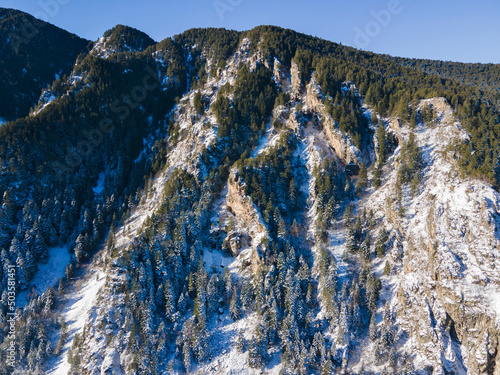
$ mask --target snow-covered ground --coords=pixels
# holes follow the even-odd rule
[[[38,263],[38,270],[26,290],[18,294],[16,302],[17,307],[21,307],[25,306],[34,290],[40,295],[49,287],[57,287],[57,284],[60,278],[64,277],[65,273],[65,269],[70,260],[70,255],[67,247],[55,247],[48,250],[49,256],[46,263]]]
[[[465,180],[459,177],[453,154],[448,147],[456,139],[463,141],[469,136],[454,118],[452,110],[441,97],[421,101],[419,108],[431,104],[437,113],[437,119],[431,124],[418,124],[414,133],[424,161],[423,179],[415,196],[411,197],[407,187],[403,187],[404,216],[400,216],[394,205],[396,195],[395,190],[401,147],[397,148],[386,164],[382,187],[377,190],[371,187],[360,205],[368,211],[372,209],[377,219],[381,220],[394,236],[394,246],[383,259],[377,259],[374,263],[374,271],[384,280],[380,298],[383,304],[387,301],[396,317],[397,335],[407,332],[410,336],[401,342],[399,350],[412,354],[415,367],[421,368],[430,363],[446,368],[449,373],[465,374],[472,361],[481,361],[485,355],[480,349],[482,340],[488,340],[479,332],[468,331],[470,336],[461,345],[452,339],[445,326],[445,321],[451,316],[456,319],[465,314],[491,317],[499,321],[500,279],[495,269],[499,266],[498,239],[494,233],[499,221],[500,196],[489,184],[476,180]],[[362,360],[366,369],[375,370],[371,361],[371,351],[363,348]],[[390,131],[407,140],[411,131],[408,127],[391,127]],[[387,261],[393,269],[392,276],[382,276],[384,266]],[[454,312],[461,305],[460,313]]]
[[[397,148],[385,163],[382,186],[378,189],[368,188],[363,196],[353,202],[357,212],[374,210],[376,227],[371,233],[373,240],[382,222],[389,231],[391,247],[383,258],[374,259],[368,266],[383,281],[375,319],[379,332],[384,323],[382,310],[387,306],[393,314],[397,353],[409,352],[415,365],[421,369],[430,363],[447,369],[448,373],[465,374],[464,364],[471,360],[484,361],[484,348],[471,352],[469,357],[462,355],[464,344],[454,340],[444,324],[453,313],[453,307],[460,298],[468,301],[464,308],[477,314],[491,316],[500,326],[500,278],[495,270],[500,266],[499,242],[494,229],[499,223],[500,195],[487,184],[476,180],[467,181],[460,178],[455,165],[455,157],[448,147],[454,139],[466,140],[467,134],[455,120],[451,108],[440,98],[421,101],[420,106],[433,105],[437,112],[437,120],[432,124],[418,124],[414,132],[424,160],[423,180],[414,196],[410,196],[408,186],[403,187],[404,213],[397,210],[394,197],[401,147]],[[70,331],[70,337],[58,359],[53,361],[49,374],[64,374],[68,369],[67,352],[75,333],[82,332],[86,321],[89,334],[86,344],[92,347],[85,369],[92,373],[114,371],[130,362],[130,353],[125,349],[120,352],[104,343],[105,334],[95,327],[98,317],[108,316],[125,303],[123,296],[112,293],[113,287],[126,280],[115,250],[113,255],[102,250],[86,275],[70,294],[62,312]],[[121,228],[115,231],[115,246],[119,254],[142,232],[144,222],[161,206],[164,185],[176,167],[198,176],[207,172],[200,169],[199,156],[204,147],[210,148],[218,140],[215,116],[209,108],[203,115],[195,113],[192,103],[196,91],[189,91],[173,110],[178,133],[175,140],[171,138],[166,168],[156,176],[150,189],[143,192],[141,201]],[[293,107],[283,122],[297,134],[298,145],[295,155],[305,177],[300,179],[300,189],[307,197],[307,208],[302,223],[312,246],[309,260],[315,256],[319,246],[314,244],[318,215],[313,172],[327,158],[340,168],[342,156],[335,153],[331,139],[312,122],[299,124]],[[256,314],[250,314],[235,322],[231,320],[226,309],[206,322],[211,342],[210,361],[191,369],[196,374],[252,374],[260,371],[248,369],[248,349],[241,354],[236,348],[236,339],[241,329],[247,341],[252,337],[257,320]],[[214,267],[221,272],[226,266],[234,276],[235,283],[249,282],[252,254],[265,232],[232,208],[228,190],[235,187],[228,184],[214,208],[211,230],[222,230],[233,217],[235,232],[251,235],[253,241],[235,249],[235,257],[204,249],[202,259],[208,273]],[[259,55],[250,56],[249,41],[244,39],[237,52],[228,60],[225,68],[210,78],[201,91],[205,101],[214,103],[221,85],[235,82],[238,64],[249,60],[254,67]],[[375,346],[363,333],[343,349],[351,371],[359,371],[363,362],[365,369],[380,373],[387,362],[380,366],[372,360]],[[342,259],[345,249],[346,229],[330,229],[326,248],[335,258],[340,285],[351,281],[359,264],[349,266]],[[277,143],[283,132],[274,128],[272,120],[251,157],[264,153]],[[388,130],[400,140],[409,138],[410,130],[408,126],[394,127],[390,119],[382,119]],[[278,374],[281,369],[279,354],[273,352],[265,373]],[[101,194],[104,184],[104,174],[100,173],[94,194]],[[329,347],[336,337],[334,332],[324,332]],[[320,87],[313,85],[308,95],[321,96]],[[348,153],[357,157],[362,155],[347,142]],[[237,192],[244,208],[251,198]],[[311,110],[316,113],[323,107],[310,100]],[[372,148],[362,157],[367,160],[375,156]],[[101,261],[107,264],[106,279],[100,268]],[[390,275],[383,275],[386,262],[391,266]],[[322,309],[314,319],[319,320],[324,317]],[[370,118],[371,110],[364,105],[366,115]]]
[[[193,374],[201,375],[208,374],[249,375],[258,374],[262,374],[261,370],[250,368],[248,364],[248,344],[252,337],[258,321],[258,316],[254,313],[236,321],[231,320],[227,311],[222,315],[212,318],[207,327],[211,333],[210,342],[211,353],[213,358],[209,363],[200,365],[193,369],[191,369]],[[270,353],[271,358],[263,373],[271,375],[278,375],[281,370],[281,361],[277,360],[280,355],[276,353]],[[245,342],[245,348],[241,353],[237,348],[237,339],[240,331],[242,332]]]
[[[150,190],[143,192],[141,201],[121,228],[115,232],[115,247],[120,250],[127,246],[134,238],[138,236],[146,219],[158,209],[162,202],[163,186],[175,168],[184,168],[194,173],[197,162],[197,158],[203,146],[209,147],[217,140],[216,127],[206,125],[215,123],[215,119],[211,111],[193,121],[195,115],[187,104],[191,102],[194,96],[193,90],[182,98],[175,110],[176,120],[180,125],[180,129],[190,129],[185,136],[181,136],[169,154],[166,168],[156,176]],[[99,291],[105,284],[105,274],[100,271],[99,261],[107,261],[111,255],[102,251],[93,259],[97,259],[87,268],[89,273],[76,288],[75,292],[71,293],[63,309],[63,317],[68,325],[70,336],[60,356],[50,363],[48,374],[53,375],[66,374],[69,368],[67,357],[67,352],[71,345],[75,333],[82,332],[84,326],[87,321],[90,327],[96,326],[97,322],[91,322],[87,319],[96,319],[99,309],[109,309],[108,303],[98,303],[99,296],[104,295]],[[95,368],[92,364],[85,364],[94,370],[112,368],[117,371],[116,361],[121,362],[116,352],[112,353],[100,342],[94,342],[95,350],[103,349],[103,356]],[[219,252],[204,251],[203,259],[207,267],[235,266],[234,258],[222,256]],[[102,190],[104,175],[100,174],[97,186],[93,188],[95,194],[99,194]],[[216,91],[207,91],[203,93],[211,96],[211,101],[215,100]],[[230,77],[222,77],[218,82],[219,87],[222,81],[235,79],[234,75]],[[120,279],[119,275],[110,272],[108,279]],[[239,59],[230,62],[235,73]],[[212,81],[208,87],[216,83]],[[246,51],[241,54],[247,56]]]
[[[92,189],[95,195],[100,195],[104,189],[105,173],[101,172],[99,175],[96,187],[93,187]]]
[[[32,114],[36,115],[39,113],[44,109],[50,104],[58,98],[53,94],[53,93],[48,90],[44,90],[40,97],[38,105],[40,107]]]
[[[49,363],[47,374],[54,375],[67,375],[70,368],[67,357],[68,351],[71,347],[75,334],[81,334],[84,326],[88,319],[91,319],[90,312],[95,305],[99,290],[104,285],[106,277],[104,273],[96,269],[92,269],[91,273],[87,275],[80,285],[77,284],[74,291],[70,292],[67,297],[67,301],[62,311],[62,317],[67,324],[68,332],[68,338],[62,350],[60,355]],[[97,322],[92,323],[97,324]]]

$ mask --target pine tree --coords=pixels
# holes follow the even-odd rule
[[[267,350],[268,346],[267,337],[267,333],[266,329],[267,325],[265,323],[259,322],[256,328],[255,338],[256,338],[255,342],[257,349],[258,357],[258,361],[260,366],[264,365],[268,359]]]
[[[191,350],[188,343],[184,343],[182,352],[183,354],[183,363],[186,370],[186,372],[190,373],[189,372],[191,367],[192,357]]]
[[[285,240],[286,238],[286,228],[284,220],[280,217],[279,221],[278,222],[278,238],[282,239],[280,240]]]
[[[346,250],[352,253],[356,252],[358,250],[358,246],[357,242],[355,229],[351,227],[348,230],[345,242],[345,246]]]
[[[34,242],[35,256],[40,259],[46,259],[48,256],[48,252],[47,247],[45,243],[45,241],[42,235],[38,229],[36,230],[35,231],[35,240]]]
[[[391,271],[390,265],[388,261],[387,260],[384,267],[384,271],[383,272],[385,276],[390,275],[390,271]]]
[[[68,264],[66,267],[65,271],[65,275],[68,283],[69,282],[70,282],[73,277],[73,268],[72,264]]]
[[[375,319],[375,314],[372,313],[371,316],[369,327],[369,336],[371,341],[374,342],[378,337],[377,333],[377,329]]]
[[[385,128],[383,123],[380,123],[377,129],[377,134],[378,148],[379,154],[378,165],[381,166],[385,162],[386,154],[386,135]]]
[[[352,322],[354,330],[359,331],[361,331],[363,327],[363,323],[362,318],[361,311],[359,303],[355,303],[354,306],[352,316]]]
[[[382,182],[382,166],[379,164],[377,164],[373,174],[373,186],[377,188],[381,186]]]
[[[212,314],[217,311],[218,307],[219,297],[219,280],[217,274],[214,272],[210,278],[210,279],[207,286],[207,298],[208,310],[210,314]]]
[[[379,342],[377,341],[375,341],[375,346],[373,354],[374,354],[375,364],[378,365],[380,360],[381,353],[380,352]]]
[[[202,115],[204,111],[204,107],[203,103],[202,96],[201,92],[199,90],[195,93],[193,101],[193,105],[196,111],[199,115]]]
[[[245,350],[245,340],[243,334],[243,330],[240,329],[238,332],[237,344],[237,348],[238,352],[243,353]]]
[[[368,181],[366,165],[364,161],[363,162],[360,168],[359,175],[355,190],[356,190],[356,194],[360,195],[363,189],[367,185]]]
[[[406,374],[407,375],[414,375],[416,374],[414,365],[413,360],[411,357],[410,358],[406,352],[403,364],[404,366],[404,370]]]
[[[228,267],[225,267],[224,272],[224,283],[225,295],[228,296],[230,295],[233,289],[233,281],[231,273]]]
[[[193,272],[190,272],[188,282],[188,291],[191,296],[194,296],[196,289],[195,281],[194,280],[194,276]]]
[[[230,304],[229,312],[230,312],[231,319],[235,320],[234,321],[238,320],[241,316],[239,301],[236,290],[233,293]]]
[[[61,217],[61,221],[59,227],[59,233],[62,240],[62,241],[66,242],[71,233],[71,225],[68,221],[68,218],[69,214],[67,210],[64,210]]]
[[[61,297],[64,293],[64,282],[62,276],[59,280],[58,287],[58,292]]]
[[[254,336],[253,336],[249,342],[249,346],[248,363],[249,367],[254,368],[259,368],[262,366],[261,349],[262,351],[261,344],[258,339]]]
[[[175,309],[174,301],[174,297],[170,281],[168,278],[165,283],[165,285],[163,291],[165,306],[165,315],[167,319],[171,320],[172,314],[174,313]]]
[[[300,343],[299,356],[298,366],[298,371],[300,375],[304,375],[308,374],[309,358],[309,354],[307,348],[306,348],[303,340],[302,339]]]
[[[385,248],[388,237],[388,233],[385,228],[386,227],[382,227],[379,231],[378,235],[376,240],[375,247],[377,254],[378,257],[383,257],[385,254]]]
[[[292,223],[292,225],[290,229],[290,234],[294,237],[299,237],[300,233],[300,231],[298,223],[296,219],[294,219]],[[295,239],[294,241],[294,245],[296,243]]]
[[[348,333],[350,330],[352,322],[351,316],[348,304],[347,304],[346,300],[343,300],[340,311],[339,323],[344,333]]]
[[[51,225],[49,233],[49,237],[48,242],[47,240],[48,245],[53,246],[57,245],[58,241],[59,241],[58,238],[55,228],[52,226]]]
[[[397,358],[396,352],[394,348],[391,348],[390,352],[389,350],[389,365],[394,369],[396,368]]]
[[[24,261],[24,265],[25,273],[27,280],[29,280],[34,276],[36,271],[37,271],[37,266],[35,258],[31,250],[27,250]]]
[[[268,322],[267,320],[268,328],[267,326],[268,332],[268,339],[271,344],[273,344],[277,341],[278,335],[279,325],[278,327],[279,312],[274,294],[272,294],[270,300],[270,307],[268,313]]]
[[[197,319],[193,344],[193,349],[196,356],[196,359],[200,362],[204,361],[208,355],[208,345],[209,347],[208,338],[208,333],[206,327],[206,318],[202,315],[198,315]]]
[[[311,306],[313,303],[313,290],[312,285],[313,284],[309,283],[308,284],[306,295],[306,301],[307,305],[311,307]]]
[[[87,254],[88,247],[88,243],[85,236],[81,234],[77,237],[75,248],[75,257],[78,264],[79,264],[87,257],[88,253]]]
[[[360,251],[364,260],[368,263],[371,259],[371,251],[370,247],[371,247],[370,241],[370,237],[368,234],[364,242],[361,244]]]
[[[328,359],[324,364],[322,367],[321,371],[321,375],[328,375],[333,374],[333,365],[330,359]]]
[[[253,292],[251,283],[243,283],[243,285],[241,291],[241,300],[242,306],[248,309],[249,308],[253,305],[254,301],[254,294]]]
[[[384,323],[381,335],[383,345],[388,348],[393,344],[394,339],[394,335],[392,329],[392,328],[389,323]]]
[[[115,244],[115,237],[114,232],[115,230],[113,225],[111,225],[106,243],[106,247],[107,251],[111,252],[114,248]]]
[[[288,193],[290,205],[293,211],[294,208],[295,209],[297,201],[297,189],[296,187],[294,178],[293,177],[290,181],[289,187],[289,191]]]
[[[177,305],[178,311],[181,313],[185,313],[188,303],[188,298],[186,294],[185,293],[181,293]]]
[[[316,360],[319,366],[325,362],[327,354],[326,350],[324,337],[320,332],[316,332],[312,344],[312,355],[315,356]]]
[[[47,289],[42,295],[42,300],[44,304],[44,310],[45,312],[49,312],[51,310],[55,303],[55,298],[51,288],[47,288]]]

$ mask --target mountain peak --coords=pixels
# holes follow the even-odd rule
[[[113,52],[111,53],[124,52],[137,52],[142,51],[156,43],[156,42],[145,33],[137,29],[127,26],[119,24],[111,29],[106,31],[96,44],[99,50],[105,50]]]
[[[0,8],[0,73],[0,90],[3,96],[0,102],[0,117],[10,120],[28,115],[30,108],[37,102],[43,87],[45,87],[53,82],[57,76],[69,73],[78,55],[87,51],[88,41],[51,24],[37,19],[26,13],[12,9]]]

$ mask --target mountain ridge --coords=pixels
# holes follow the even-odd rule
[[[245,33],[221,29],[194,29],[156,43],[134,29],[116,27],[78,58],[68,76],[47,88],[36,111],[0,127],[0,186],[3,198],[0,213],[1,271],[12,264],[18,266],[18,291],[33,291],[20,311],[16,334],[19,340],[18,370],[57,374],[132,373],[297,373],[402,374],[498,373],[497,276],[499,210],[497,146],[499,123],[494,92],[486,92],[400,65],[393,60],[276,27],[261,26]],[[50,260],[66,250],[71,259],[63,274],[59,269],[50,277],[58,283],[37,292],[36,266]],[[5,317],[7,303],[2,292],[1,311]],[[116,35],[107,46],[105,38]]]

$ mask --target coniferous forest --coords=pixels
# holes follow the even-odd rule
[[[231,373],[313,374],[406,374],[497,373],[498,333],[493,318],[477,319],[482,302],[467,302],[467,291],[462,289],[461,312],[454,311],[451,282],[468,278],[468,272],[478,266],[485,278],[471,279],[478,288],[495,284],[498,245],[500,166],[499,66],[398,58],[366,52],[279,27],[262,26],[243,32],[221,29],[192,29],[157,43],[140,30],[118,24],[93,43],[16,10],[0,10],[0,45],[0,116],[7,121],[0,128],[0,373],[139,374]],[[9,365],[10,325],[9,268],[16,269],[15,369]],[[68,260],[47,284],[42,274],[62,253]],[[74,306],[82,309],[82,321],[68,319]],[[470,203],[474,217],[465,210],[457,215],[453,209]],[[467,199],[458,201],[462,186]],[[448,237],[458,232],[458,244]]]

